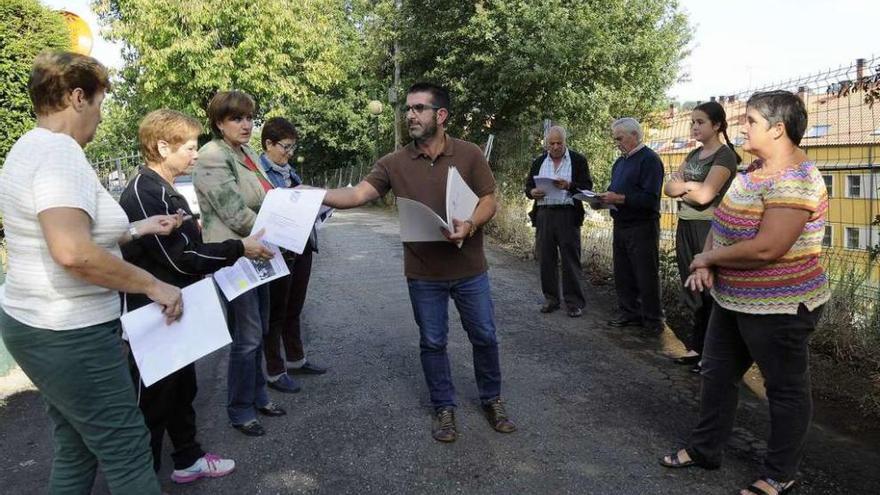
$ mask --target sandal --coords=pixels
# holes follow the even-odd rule
[[[780,495],[789,493],[793,490],[796,480],[791,480],[787,482],[780,482],[768,477],[764,477],[757,481],[762,481],[775,490],[776,494],[775,495]],[[774,495],[761,488],[757,486],[756,482],[744,489],[754,495]]]
[[[680,450],[664,456],[659,459],[659,464],[664,467],[674,469],[680,469],[692,467],[699,467],[708,470],[718,469],[719,466],[704,463],[696,460],[684,449],[681,449],[691,458],[686,461],[682,461],[679,456]]]

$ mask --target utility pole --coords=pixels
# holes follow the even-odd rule
[[[395,150],[400,149],[402,145],[401,138],[400,112],[398,100],[398,94],[400,87],[400,57],[399,34],[399,26],[398,24],[395,34],[392,51],[392,54],[394,66],[393,85],[389,92],[389,102],[392,106],[394,114],[394,144]],[[402,5],[401,0],[396,0],[395,5],[399,21],[399,16]]]

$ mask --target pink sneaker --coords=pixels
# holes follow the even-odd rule
[[[176,483],[183,484],[192,482],[204,477],[215,478],[224,476],[232,472],[235,467],[235,462],[230,459],[223,459],[213,454],[207,453],[191,466],[182,470],[174,470],[171,475],[171,480]]]

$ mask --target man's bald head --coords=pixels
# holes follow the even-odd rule
[[[545,137],[545,146],[549,155],[556,160],[560,159],[564,156],[566,149],[567,131],[561,126],[553,126],[549,128]]]

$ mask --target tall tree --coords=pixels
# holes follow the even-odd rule
[[[185,7],[163,0],[98,0],[93,4],[110,38],[123,43],[124,66],[119,73],[116,96],[131,123],[127,135],[131,135],[139,115],[158,107],[171,107],[204,119],[206,103],[219,90],[238,89],[252,94],[259,105],[259,118],[280,115],[290,118],[303,130],[303,151],[311,161],[320,158],[330,165],[340,165],[369,152],[373,145],[366,105],[372,94],[378,92],[375,79],[364,77],[361,69],[364,43],[352,19],[348,2],[340,0],[306,0],[294,2],[279,0],[250,1],[242,0],[189,0]]]
[[[3,0],[0,4],[0,52],[0,163],[16,140],[34,125],[34,118],[27,89],[27,83],[34,59],[42,51],[49,49],[63,50],[70,48],[70,37],[62,16],[40,4],[38,0]]]
[[[403,61],[403,74],[407,80],[430,79],[447,85],[453,92],[452,130],[479,142],[488,132],[499,133],[535,124],[545,117],[558,120],[578,129],[581,143],[588,148],[607,151],[607,126],[613,117],[626,115],[645,116],[662,101],[666,90],[677,78],[679,63],[686,54],[690,29],[675,0],[538,0],[527,2],[519,0],[485,0],[473,2],[437,0],[408,0],[403,3],[392,35],[399,36]]]

